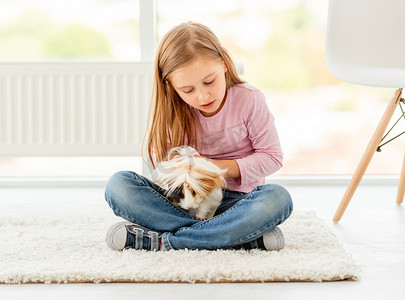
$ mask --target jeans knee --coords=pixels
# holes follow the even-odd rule
[[[293,204],[291,196],[289,192],[282,186],[275,184],[269,184],[267,185],[259,186],[258,188],[263,194],[262,200],[264,201],[263,206],[263,211],[264,213],[268,212],[268,214],[274,216],[274,214],[279,215],[283,220],[287,219],[291,215],[293,208]]]
[[[282,206],[284,211],[289,213],[287,214],[290,215],[293,209],[293,205],[292,198],[289,192],[284,187],[279,185],[275,185],[274,190],[275,188],[276,197],[280,203],[280,206]]]
[[[119,171],[112,175],[108,181],[106,186],[105,193],[105,199],[109,204],[111,206],[113,202],[120,201],[127,199],[128,187],[130,186],[130,182],[133,181],[134,173],[129,171]]]

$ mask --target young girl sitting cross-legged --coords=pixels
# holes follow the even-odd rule
[[[246,249],[281,250],[284,246],[284,235],[278,226],[290,216],[293,208],[291,197],[286,189],[276,184],[265,184],[265,177],[282,168],[282,153],[273,117],[267,106],[265,97],[259,90],[240,79],[230,56],[210,29],[198,23],[188,22],[174,27],[162,38],[156,53],[154,72],[154,89],[151,120],[148,132],[147,146],[149,159],[154,165],[165,159],[170,148],[186,145],[194,147],[201,156],[209,159],[222,169],[227,169],[226,182],[222,201],[213,218],[200,220],[170,202],[164,190],[149,179],[131,171],[122,171],[114,174],[108,182],[105,194],[106,200],[115,214],[126,220],[111,226],[107,233],[106,241],[110,248],[117,250],[129,248],[155,250],[190,249]]]

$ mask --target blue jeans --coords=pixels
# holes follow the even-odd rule
[[[285,221],[291,214],[293,207],[291,198],[286,189],[278,185],[270,184],[258,186],[248,193],[225,190],[223,200],[213,218],[202,221],[197,219],[179,207],[173,205],[164,195],[165,191],[147,178],[130,171],[121,171],[113,175],[108,182],[105,193],[106,200],[116,215],[129,221],[162,233],[162,240],[163,246],[166,250],[175,249],[221,249],[234,248],[247,243],[252,243],[266,233]]]

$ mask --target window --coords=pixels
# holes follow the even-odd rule
[[[283,169],[276,175],[327,174],[349,174],[353,173],[392,94],[392,89],[357,86],[341,82],[329,72],[324,59],[324,44],[327,9],[327,1],[307,0],[270,0],[207,0],[202,2],[195,0],[156,0],[157,12],[156,25],[158,40],[171,28],[179,23],[192,20],[206,24],[216,33],[237,64],[244,67],[242,78],[262,90],[267,98],[270,109],[276,118],[276,122],[285,156]],[[140,3],[146,0],[94,0],[82,1],[0,0],[0,61],[65,60],[69,61],[88,60],[98,61],[105,60],[137,61],[141,59],[141,45],[144,41],[140,36]],[[141,165],[140,158],[23,158],[0,159],[0,176],[43,175],[78,176],[109,176],[114,170],[129,169],[140,171]],[[404,141],[402,137],[383,147],[383,152],[375,155],[368,169],[369,174],[391,174],[399,172],[403,155]],[[152,14],[148,16],[150,23],[154,22]],[[42,167],[44,160],[49,169]],[[399,111],[393,119],[398,119]]]
[[[84,1],[78,0],[65,1],[57,0],[52,1],[40,0],[0,0],[1,9],[0,14],[0,60],[9,61],[66,60],[70,61],[85,60],[140,60],[139,23],[139,0],[123,0],[119,1],[105,0],[88,0]]]
[[[0,62],[29,61],[137,61],[141,59],[139,24],[140,20],[140,0],[122,0],[118,1],[106,0],[75,0],[67,1],[55,0],[51,1],[43,0],[0,0]],[[138,157],[77,157],[73,158],[63,157],[0,157],[0,177],[35,176],[108,176],[116,171],[126,169],[140,171],[142,167],[142,160]]]

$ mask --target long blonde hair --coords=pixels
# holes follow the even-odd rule
[[[207,27],[201,24],[192,22],[187,22],[179,25],[171,29],[163,38],[160,42],[157,50],[154,65],[154,76],[152,100],[150,105],[148,122],[147,141],[148,157],[153,165],[165,159],[170,147],[177,147],[185,144],[185,142],[198,150],[197,139],[197,130],[199,130],[199,123],[194,111],[177,93],[170,82],[170,78],[173,72],[189,63],[198,56],[201,55],[224,62],[227,69],[225,74],[226,84],[226,89],[243,82],[239,77],[236,71],[235,66],[229,54],[212,31]]]

